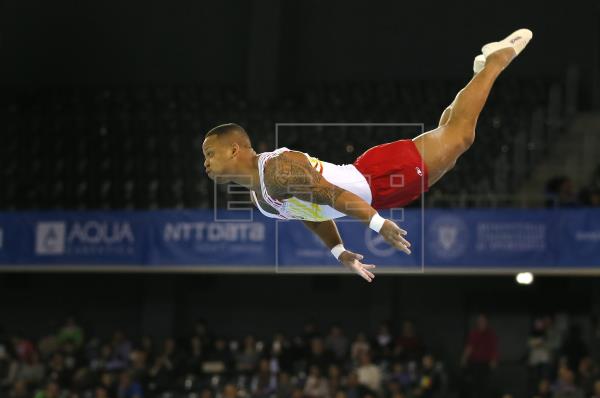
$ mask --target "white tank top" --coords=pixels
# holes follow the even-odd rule
[[[268,194],[264,181],[264,168],[266,161],[291,149],[283,147],[271,152],[266,152],[259,155],[258,164],[260,183],[263,199],[274,209],[278,211],[279,215],[270,213],[261,208],[254,192],[250,191],[254,200],[262,214],[270,218],[285,219],[293,219],[311,221],[323,221],[342,217],[346,215],[338,211],[331,206],[312,203],[293,197],[280,201],[273,198]],[[366,179],[352,164],[338,165],[321,161],[304,153],[314,169],[320,173],[329,182],[357,195],[370,204],[372,200],[370,188]]]

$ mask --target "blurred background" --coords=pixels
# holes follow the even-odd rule
[[[74,1],[0,0],[0,397],[71,398],[219,398],[600,397],[600,209],[600,4],[587,0],[510,2],[282,1],[275,0],[78,2]],[[201,145],[206,131],[218,124],[234,122],[246,128],[258,153],[284,145],[335,163],[350,163],[367,148],[383,142],[413,137],[436,126],[442,112],[472,75],[472,62],[483,44],[501,39],[521,26],[533,30],[534,40],[500,77],[479,120],[476,142],[444,179],[407,210],[408,218],[432,214],[412,242],[423,249],[414,261],[376,248],[358,225],[343,225],[342,236],[375,263],[384,265],[372,285],[349,273],[339,273],[330,254],[301,227],[284,225],[277,244],[275,222],[250,211],[247,192],[216,188],[204,173]],[[533,271],[533,284],[516,283],[515,274],[521,271]],[[292,126],[279,123],[338,123],[342,126]],[[358,124],[403,123],[397,127]],[[295,273],[277,272],[288,265]]]

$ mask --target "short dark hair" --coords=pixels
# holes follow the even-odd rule
[[[228,123],[226,124],[218,125],[206,133],[205,138],[214,135],[220,136],[234,132],[238,132],[243,134],[247,136],[247,133],[244,128],[237,124],[233,123]]]
[[[224,135],[233,134],[238,134],[238,136],[242,137],[242,141],[241,146],[250,148],[252,147],[250,138],[244,128],[234,123],[228,123],[217,126],[213,128],[207,133],[206,132],[205,138],[211,136],[215,136],[219,137]]]

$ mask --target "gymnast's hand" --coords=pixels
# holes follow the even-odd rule
[[[385,240],[388,243],[394,247],[406,253],[407,254],[411,254],[411,250],[409,249],[411,245],[404,237],[408,232],[397,226],[392,220],[386,219],[384,223],[379,232],[379,233]]]
[[[344,266],[351,270],[355,272],[369,282],[371,282],[375,277],[373,273],[368,270],[375,268],[375,265],[371,264],[363,264],[359,261],[363,259],[363,256],[360,254],[354,253],[347,250],[341,253],[338,259]]]

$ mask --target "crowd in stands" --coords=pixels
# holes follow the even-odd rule
[[[545,193],[547,207],[578,207],[582,206],[591,207],[600,207],[600,166],[598,166],[592,176],[589,182],[578,190],[572,178],[564,175],[555,177],[547,181]]]
[[[526,358],[528,381],[528,391],[526,396],[530,398],[600,398],[600,322],[593,320],[581,323],[570,321],[568,316],[563,313],[552,316],[543,316],[535,317],[526,346]],[[494,377],[501,357],[496,332],[489,324],[485,315],[479,315],[475,325],[468,335],[461,363],[463,369],[459,397],[464,398],[474,398],[491,397],[512,398],[519,397]]]
[[[291,337],[277,332],[269,339],[259,339],[251,335],[229,338],[213,334],[202,320],[196,323],[191,334],[182,340],[167,338],[160,342],[149,337],[130,338],[118,330],[108,339],[87,335],[72,318],[54,334],[37,339],[21,334],[4,337],[0,348],[0,396],[14,398],[243,398],[370,398],[443,397],[447,387],[447,376],[442,363],[429,352],[410,321],[405,321],[400,334],[392,334],[388,324],[383,322],[374,335],[360,333],[351,339],[339,326],[332,326],[326,334],[321,334],[313,322],[307,323],[302,332]]]
[[[382,322],[373,334],[360,333],[349,337],[339,325],[333,325],[323,334],[314,322],[307,322],[298,334],[274,333],[270,338],[259,338],[252,335],[227,337],[213,333],[204,320],[197,321],[189,334],[181,338],[154,339],[148,336],[131,337],[118,330],[108,338],[89,335],[71,318],[55,333],[36,338],[20,333],[3,335],[0,341],[0,396],[12,398],[318,398],[514,398],[523,396],[510,391],[512,387],[498,381],[497,371],[502,365],[500,338],[483,313],[477,317],[473,327],[466,336],[463,354],[454,369],[431,352],[410,321],[404,321],[398,333],[393,331],[388,322]],[[535,317],[527,342],[523,344],[524,358],[520,372],[528,375],[527,398],[600,398],[600,321],[578,323],[563,315]]]
[[[589,330],[585,333],[581,324],[574,322],[569,322],[565,316],[539,316],[534,321],[528,343],[529,388],[533,398],[600,398],[600,344],[600,329],[595,321],[589,325]]]

